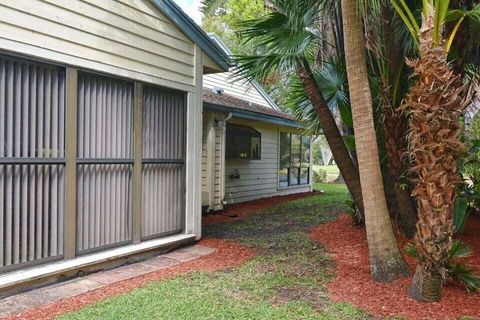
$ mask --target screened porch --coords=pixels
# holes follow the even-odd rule
[[[0,273],[61,259],[69,259],[91,253],[184,232],[185,227],[185,189],[187,93],[130,80],[0,54]]]

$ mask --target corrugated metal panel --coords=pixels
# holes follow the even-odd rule
[[[77,212],[77,249],[81,251],[99,248],[128,241],[132,238],[131,216],[132,210],[132,174],[131,165],[78,165]]]
[[[143,157],[144,161],[142,187],[143,196],[142,207],[142,237],[147,238],[182,231],[184,223],[185,193],[185,131],[186,111],[185,94],[157,88],[146,87],[144,93],[143,148]]]
[[[65,71],[57,68],[2,56],[0,60],[0,158],[1,162],[0,167],[0,271],[6,267],[63,255],[64,184],[64,160],[65,102]]]
[[[143,237],[148,237],[182,231],[183,227],[184,205],[183,207],[184,197],[184,172],[182,164],[147,164],[143,166],[143,198],[142,205],[143,209],[142,222],[142,233]]]
[[[132,180],[133,148],[133,87],[131,83],[101,76],[80,73],[78,81],[78,147],[77,208],[77,251],[84,252],[132,240]]]
[[[164,89],[147,87],[144,93],[144,118],[143,155],[144,159],[174,159],[183,160],[185,155],[185,122],[186,118],[185,101],[185,94]]]

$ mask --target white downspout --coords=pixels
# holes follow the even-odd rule
[[[226,132],[226,122],[233,117],[233,113],[229,113],[223,120],[219,120],[215,119],[213,126],[215,130],[222,130],[220,148],[221,146],[220,173],[220,182],[219,180],[220,188],[220,196],[222,208],[228,203],[225,200],[225,160]],[[213,173],[214,175],[214,170]]]

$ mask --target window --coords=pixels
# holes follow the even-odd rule
[[[280,153],[279,162],[280,166],[279,173],[279,187],[283,188],[284,187],[309,184],[310,166],[310,137],[301,135],[281,132],[280,135]]]
[[[226,158],[231,159],[244,159],[259,160],[261,157],[261,133],[250,127],[246,126],[237,125],[231,124],[227,124],[226,135]]]

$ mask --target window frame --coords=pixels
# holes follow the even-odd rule
[[[277,188],[280,189],[296,188],[303,187],[311,185],[311,137],[300,133],[295,133],[284,131],[279,131],[278,161],[277,178]],[[300,160],[299,164],[293,164],[292,153],[292,136],[296,135],[300,137]],[[288,139],[289,143],[288,148],[288,156],[289,160],[288,165],[281,160],[282,156],[282,134],[288,135]],[[308,138],[308,158],[306,162],[304,158],[304,138]],[[286,184],[280,181],[280,172],[287,169],[287,180]],[[291,180],[292,170],[297,170],[297,183],[293,184]],[[306,169],[307,171],[307,183],[302,183],[302,172]]]
[[[225,131],[225,139],[226,143],[225,150],[225,160],[251,160],[256,161],[262,159],[262,133],[251,126],[233,123],[227,123]],[[257,136],[253,135],[249,136],[249,143],[250,157],[234,157],[230,156],[229,147],[234,147],[229,143],[228,132],[228,126],[233,127],[231,126],[246,129],[250,131],[254,131],[259,135]],[[259,146],[258,151],[258,157],[253,157],[252,149],[253,145],[252,140],[255,139],[259,139],[258,146]],[[235,137],[240,137],[238,136],[233,136],[232,139]],[[235,152],[238,153],[240,152]]]

